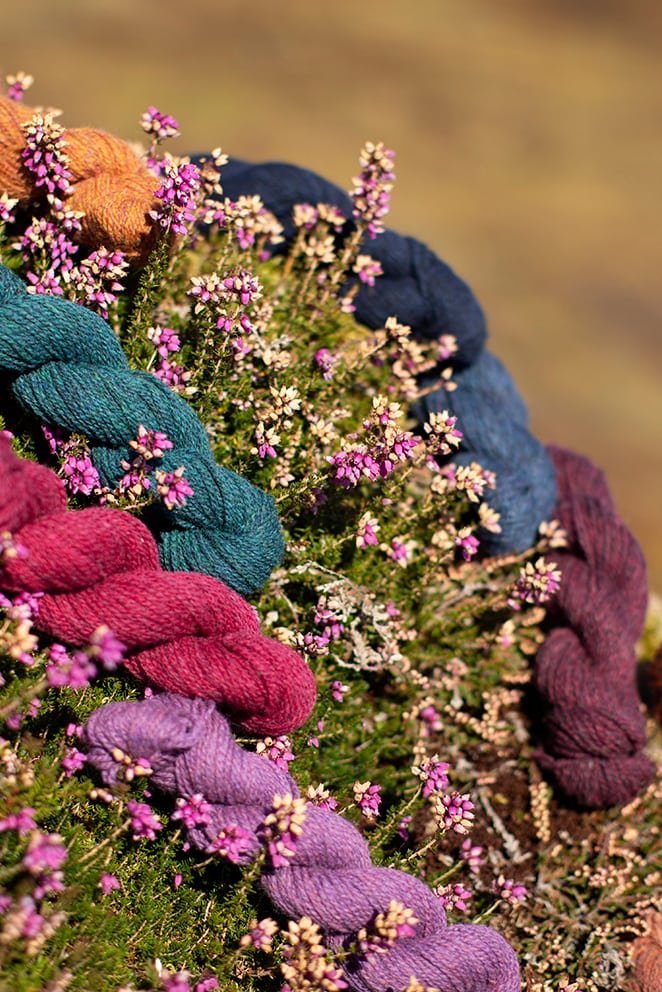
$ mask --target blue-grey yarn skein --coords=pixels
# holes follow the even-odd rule
[[[154,533],[163,567],[171,571],[195,571],[212,575],[245,596],[261,588],[283,555],[284,543],[273,499],[232,471],[216,465],[204,427],[186,401],[149,373],[131,370],[111,327],[98,315],[61,297],[28,294],[22,281],[5,267],[0,265],[0,369],[12,375],[11,388],[20,405],[45,424],[85,435],[90,444],[91,456],[103,483],[113,488],[124,473],[119,461],[133,457],[127,442],[136,436],[138,425],[164,432],[175,446],[161,460],[160,467],[169,472],[182,465],[193,492],[184,506],[169,510],[157,503],[147,508],[143,517]]]
[[[497,474],[496,490],[486,492],[485,501],[500,514],[501,533],[496,535],[480,530],[483,551],[494,554],[525,550],[534,543],[540,522],[551,517],[557,494],[554,467],[542,444],[528,432],[526,408],[505,368],[483,349],[487,334],[483,311],[467,284],[431,250],[417,240],[388,230],[373,239],[365,237],[361,248],[381,263],[383,272],[372,287],[360,283],[354,300],[357,320],[372,330],[382,327],[389,315],[408,325],[415,340],[434,340],[445,333],[455,335],[459,349],[448,364],[454,365],[457,389],[451,393],[439,387],[414,404],[413,413],[423,422],[431,412],[446,409],[458,416],[458,426],[464,434],[459,453],[451,459],[460,464],[475,461]],[[281,163],[252,164],[232,158],[221,172],[224,195],[236,200],[240,195],[257,194],[283,226],[286,241],[293,239],[292,207],[298,203],[328,203],[338,208],[348,218],[352,217],[352,201],[343,190],[307,169]],[[440,366],[420,383],[424,390],[439,381]],[[353,220],[348,219],[339,240],[355,229]],[[349,275],[345,289],[357,281]]]
[[[464,433],[461,451],[451,458],[456,464],[467,465],[476,460],[484,468],[496,474],[496,490],[487,492],[485,499],[500,516],[501,533],[494,534],[482,528],[478,531],[482,548],[486,553],[497,554],[528,548],[532,542],[531,524],[552,518],[556,499],[555,472],[547,452],[528,430],[528,411],[504,365],[493,355],[485,350],[472,365],[456,371],[454,377],[457,389],[451,392],[436,390],[421,397],[414,405],[414,413],[423,422],[432,414],[447,410],[458,418],[458,423]]]

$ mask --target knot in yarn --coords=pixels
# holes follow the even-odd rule
[[[372,329],[380,329],[391,315],[410,327],[414,340],[431,341],[449,333],[456,338],[458,350],[446,364],[455,365],[457,389],[452,394],[438,385],[441,365],[420,383],[427,394],[413,409],[421,421],[432,412],[451,408],[459,415],[458,425],[464,435],[459,454],[452,457],[456,463],[475,461],[497,473],[496,490],[486,493],[485,501],[501,515],[499,536],[481,533],[485,552],[523,551],[534,543],[539,525],[553,509],[556,491],[553,466],[542,444],[529,433],[525,406],[503,366],[483,350],[487,335],[483,312],[469,286],[429,248],[415,239],[387,230],[375,238],[364,237],[360,248],[381,263],[383,272],[372,287],[359,282],[354,300],[356,320]],[[285,239],[293,240],[292,209],[297,203],[330,203],[351,219],[353,202],[343,190],[307,169],[279,163],[252,164],[231,158],[222,172],[224,194],[232,198],[256,193],[284,227]],[[354,222],[348,218],[342,236],[354,229]],[[348,276],[347,287],[358,281],[355,276]]]
[[[72,645],[87,645],[98,627],[108,626],[126,647],[125,668],[140,681],[184,695],[203,697],[218,703],[234,722],[251,732],[276,735],[294,730],[306,722],[315,702],[315,682],[309,667],[293,649],[262,634],[255,610],[235,592],[209,575],[162,571],[156,545],[148,529],[136,518],[120,510],[98,507],[65,512],[63,485],[49,469],[16,458],[6,440],[0,438],[0,531],[9,530],[23,554],[0,560],[0,588],[8,592],[42,592],[34,625],[38,630]]]
[[[154,195],[158,184],[153,175],[125,142],[105,132],[86,128],[65,129],[63,137],[71,188],[64,198],[67,209],[83,213],[77,239],[94,248],[104,246],[110,250],[118,249],[137,261],[145,261],[155,242],[157,229],[148,215],[159,204]],[[22,206],[28,206],[46,195],[46,187],[35,185],[36,176],[24,165],[22,153],[27,141],[23,127],[38,111],[0,95],[0,190],[19,200]]]
[[[555,515],[568,534],[569,547],[553,556],[562,570],[562,582],[551,609],[552,630],[537,653],[534,683],[543,703],[543,747],[538,757],[542,766],[552,772],[565,793],[586,807],[619,805],[632,799],[654,777],[655,765],[645,754],[646,730],[637,688],[634,645],[643,627],[647,605],[646,565],[636,540],[618,518],[603,475],[586,458],[553,446],[548,448],[557,470],[559,497]]]
[[[411,909],[418,922],[412,936],[401,936],[384,953],[347,956],[342,965],[348,986],[356,992],[388,992],[405,987],[413,976],[425,986],[445,992],[518,992],[520,972],[514,951],[498,933],[484,925],[448,925],[443,906],[424,883],[398,870],[373,866],[367,844],[357,829],[333,812],[308,804],[294,855],[278,867],[269,864],[262,870],[261,885],[275,906],[294,920],[306,915],[320,926],[330,949],[348,948],[360,928],[369,927],[379,912],[386,912],[392,899]],[[293,777],[259,755],[243,751],[234,741],[226,720],[208,703],[166,694],[139,702],[110,703],[93,712],[82,733],[89,760],[109,786],[116,780],[118,767],[111,754],[117,746],[128,755],[145,757],[153,771],[149,785],[171,795],[187,797],[201,793],[211,806],[208,823],[194,827],[187,836],[193,845],[205,851],[223,828],[240,827],[248,835],[240,863],[249,863],[262,847],[261,829],[277,795],[300,796]]]
[[[163,564],[170,569],[202,572],[214,576],[246,596],[261,587],[283,555],[283,538],[272,498],[232,471],[216,465],[204,427],[185,400],[147,372],[132,371],[110,326],[98,315],[61,297],[28,293],[22,281],[5,267],[0,265],[0,369],[12,375],[11,389],[22,406],[43,423],[87,436],[92,459],[104,484],[114,488],[123,473],[120,460],[132,458],[128,443],[135,436],[139,425],[164,432],[175,446],[162,457],[162,468],[169,472],[183,465],[194,495],[183,505],[170,510],[153,505],[145,518],[155,534]]]

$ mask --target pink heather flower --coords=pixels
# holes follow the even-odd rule
[[[434,792],[443,792],[449,785],[448,771],[450,767],[448,763],[441,761],[436,755],[421,762],[419,766],[415,766],[417,776],[423,781],[423,797],[426,798]]]
[[[36,809],[29,807],[24,807],[17,813],[9,814],[7,817],[0,819],[0,833],[10,830],[16,830],[20,836],[24,836],[32,831],[37,829],[37,823],[32,819]]]
[[[167,450],[173,449],[174,445],[163,432],[153,429],[149,429],[140,423],[137,429],[136,438],[130,441],[129,445],[137,454],[147,461],[149,461],[154,458],[162,458]]]
[[[174,365],[166,359],[161,359],[158,368],[153,371],[153,375],[174,391],[183,394],[186,390],[186,385],[193,375],[190,371],[185,371],[183,365]]]
[[[98,473],[88,455],[77,457],[73,455],[67,457],[62,466],[65,484],[74,493],[80,492],[86,495],[92,494],[95,489],[101,485]]]
[[[121,642],[110,629],[103,625],[95,629],[90,638],[89,655],[99,662],[105,671],[113,671],[123,662],[126,649],[126,645]]]
[[[172,472],[167,472],[159,469],[155,470],[155,477],[157,484],[157,493],[162,499],[165,506],[168,510],[184,506],[189,498],[195,494],[188,481],[184,476],[185,466],[181,466]]]
[[[22,896],[19,901],[19,905],[21,912],[21,930],[20,934],[25,940],[30,940],[38,936],[42,929],[45,919],[37,910],[35,901],[32,896]]]
[[[175,801],[176,809],[171,818],[176,821],[180,819],[187,830],[209,823],[212,806],[206,801],[201,793],[196,793],[188,799],[180,797]]]
[[[37,885],[35,889],[35,898],[41,898],[44,894],[63,890],[63,875],[61,867],[67,859],[68,853],[63,843],[63,838],[58,834],[45,834],[36,829],[31,835],[27,850],[22,859],[22,865],[31,875],[37,879]]]
[[[71,777],[74,773],[78,771],[84,766],[86,760],[86,755],[80,751],[75,747],[70,747],[65,750],[64,758],[63,756],[61,763],[67,778]]]
[[[287,736],[282,735],[274,739],[268,736],[263,740],[258,742],[256,746],[256,753],[261,755],[273,762],[280,770],[287,771],[289,763],[296,757],[291,750],[291,742]]]
[[[140,802],[135,800],[129,800],[127,803],[127,810],[131,817],[131,826],[133,833],[133,840],[145,839],[152,840],[156,839],[156,831],[161,830],[163,825],[147,803]]]
[[[167,155],[160,164],[163,175],[161,184],[154,196],[162,201],[162,206],[157,210],[150,212],[150,216],[164,229],[169,229],[184,236],[188,233],[188,226],[195,220],[196,202],[200,189],[200,174],[196,165],[185,160],[178,163]]]
[[[272,944],[274,935],[278,932],[278,924],[272,919],[268,917],[260,921],[254,920],[248,933],[241,937],[239,947],[244,947],[253,946],[258,949],[268,953],[272,951]]]
[[[283,795],[278,794],[274,795],[272,808],[265,818],[260,831],[262,840],[265,845],[268,862],[272,868],[282,867],[290,863],[290,859],[295,857],[298,838],[303,832],[303,825],[306,819],[308,804],[304,798],[293,797],[290,793]]]
[[[180,873],[176,873],[173,878],[173,888],[178,889],[183,882],[183,877]]]
[[[179,125],[175,118],[170,115],[164,114],[159,111],[153,106],[149,106],[146,112],[143,113],[141,119],[141,126],[145,133],[154,137],[157,143],[169,138],[176,137],[179,135]]]
[[[517,599],[529,604],[539,605],[549,600],[560,588],[561,573],[554,562],[547,562],[544,557],[539,557],[535,563],[528,562],[521,570],[509,603],[513,608],[518,608]]]
[[[251,850],[251,836],[249,832],[237,825],[230,824],[219,831],[218,835],[210,844],[207,849],[208,853],[215,853],[225,858],[232,863],[241,864],[246,864]]]
[[[461,845],[460,854],[461,859],[465,862],[472,873],[478,873],[485,862],[483,855],[484,848],[477,845],[473,845],[470,839],[466,838]]]
[[[356,781],[353,786],[354,801],[361,811],[362,814],[367,820],[372,821],[379,815],[379,808],[381,804],[381,798],[379,794],[381,790],[381,786],[367,781],[363,783]]]
[[[475,807],[468,794],[462,794],[454,790],[451,794],[438,797],[437,804],[444,827],[460,834],[467,834],[473,823]]]
[[[337,357],[332,354],[328,348],[319,348],[315,354],[314,358],[315,362],[321,371],[324,379],[329,381],[333,379],[333,366],[337,361]]]
[[[183,970],[168,976],[162,975],[161,980],[163,986],[164,992],[191,992],[191,988],[189,982],[190,974],[187,970]]]
[[[421,736],[425,738],[433,735],[442,729],[443,723],[440,716],[433,705],[431,703],[419,712],[419,719],[422,723],[421,732]]]
[[[437,888],[435,891],[440,901],[445,909],[465,912],[468,908],[467,904],[472,897],[472,893],[459,883],[454,885],[450,884]]]
[[[358,275],[360,281],[369,286],[374,286],[376,278],[384,273],[380,262],[368,255],[363,254],[359,254],[356,258],[352,271]]]
[[[64,130],[61,125],[57,124],[52,113],[41,114],[36,113],[31,120],[21,125],[26,135],[26,146],[22,153],[23,164],[35,177],[35,187],[44,186],[48,193],[60,195],[69,192],[71,175],[67,168],[68,160],[64,147]]]
[[[105,896],[109,895],[112,891],[120,888],[120,883],[118,879],[114,874],[106,873],[102,874],[99,882],[99,886]]]
[[[31,87],[34,81],[34,77],[22,71],[18,71],[15,75],[6,75],[5,80],[8,86],[7,97],[12,100],[18,103],[22,102],[24,92]]]
[[[15,209],[18,204],[18,199],[9,197],[5,191],[0,194],[0,223],[9,224],[13,224],[15,221]]]
[[[102,247],[81,261],[78,269],[72,269],[69,279],[80,296],[79,302],[86,307],[96,309],[104,319],[108,319],[110,306],[116,302],[118,294],[123,290],[122,282],[129,265],[123,252],[109,250]]]
[[[49,648],[49,658],[46,671],[47,682],[50,687],[60,688],[66,686],[74,690],[86,688],[97,673],[97,667],[83,651],[76,651],[70,658],[63,645],[55,644]]]
[[[394,153],[384,147],[383,143],[374,144],[368,141],[361,152],[359,161],[362,168],[360,174],[352,179],[354,188],[350,195],[353,202],[353,215],[356,221],[365,227],[371,239],[384,230],[382,219],[388,212],[390,201],[390,194],[395,177],[393,169]]]
[[[212,991],[220,988],[219,984],[216,978],[212,976],[210,976],[196,983],[195,988],[195,992],[212,992]]]
[[[407,841],[410,837],[408,828],[413,819],[411,815],[406,815],[399,820],[396,831],[398,835],[403,841]]]
[[[4,914],[8,910],[12,903],[11,897],[6,895],[0,895],[0,916]]]
[[[478,550],[479,546],[479,541],[474,535],[470,533],[469,528],[463,527],[458,533],[455,539],[455,544],[460,550],[465,561],[469,561],[474,557]]]
[[[344,624],[340,622],[332,611],[326,606],[324,596],[318,602],[314,620],[316,624],[323,626],[323,633],[331,640],[338,640],[341,636],[344,630]]]
[[[529,894],[525,886],[515,884],[514,880],[505,878],[503,875],[499,875],[493,882],[492,887],[493,891],[502,899],[513,906],[525,901]]]
[[[167,359],[170,354],[179,351],[181,347],[181,342],[175,331],[166,327],[152,327],[147,332],[147,337],[153,344],[159,356],[163,359]]]
[[[332,683],[332,693],[331,691],[332,698],[338,702],[343,702],[344,696],[349,690],[350,687],[344,684],[339,680],[334,680]]]
[[[359,549],[365,549],[368,545],[377,546],[379,542],[376,533],[379,528],[379,522],[368,512],[362,515],[358,523],[356,539],[356,544]]]
[[[413,547],[413,542],[408,541],[406,542],[394,538],[391,542],[389,555],[392,560],[401,566],[405,566],[411,560]]]

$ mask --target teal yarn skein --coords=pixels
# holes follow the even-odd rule
[[[149,506],[142,517],[155,536],[162,566],[168,571],[195,571],[214,576],[244,596],[259,590],[283,556],[284,542],[273,499],[241,476],[216,464],[204,427],[186,401],[149,373],[132,370],[110,326],[98,315],[62,297],[30,294],[21,280],[4,266],[0,266],[0,371],[8,375],[11,391],[22,407],[46,425],[85,435],[90,445],[92,460],[104,484],[113,488],[124,473],[119,461],[132,457],[127,443],[136,436],[138,425],[164,432],[175,446],[164,454],[160,467],[169,472],[182,465],[194,494],[184,505],[170,510],[156,503]]]

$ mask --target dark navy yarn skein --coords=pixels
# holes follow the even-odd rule
[[[542,444],[529,433],[527,410],[504,366],[483,349],[487,334],[483,311],[467,284],[421,242],[388,230],[373,239],[366,237],[361,247],[382,264],[383,272],[372,288],[361,283],[354,299],[356,320],[372,329],[379,329],[390,315],[409,326],[416,340],[434,340],[445,333],[455,335],[459,349],[452,359],[458,388],[452,394],[440,387],[424,396],[412,409],[421,421],[433,411],[447,409],[458,417],[458,424],[464,435],[460,451],[452,460],[460,464],[476,461],[497,474],[497,491],[488,491],[484,499],[500,514],[501,534],[495,535],[481,530],[482,549],[493,554],[525,550],[534,543],[540,522],[551,516],[557,495],[554,467]],[[233,200],[242,195],[257,194],[283,226],[286,240],[293,239],[292,207],[297,203],[330,203],[351,219],[353,202],[343,190],[307,169],[281,163],[252,164],[232,158],[222,171],[223,194]],[[421,384],[424,389],[438,382],[438,372],[429,373]],[[355,226],[349,218],[342,233],[346,236]],[[347,285],[357,280],[350,276]]]

